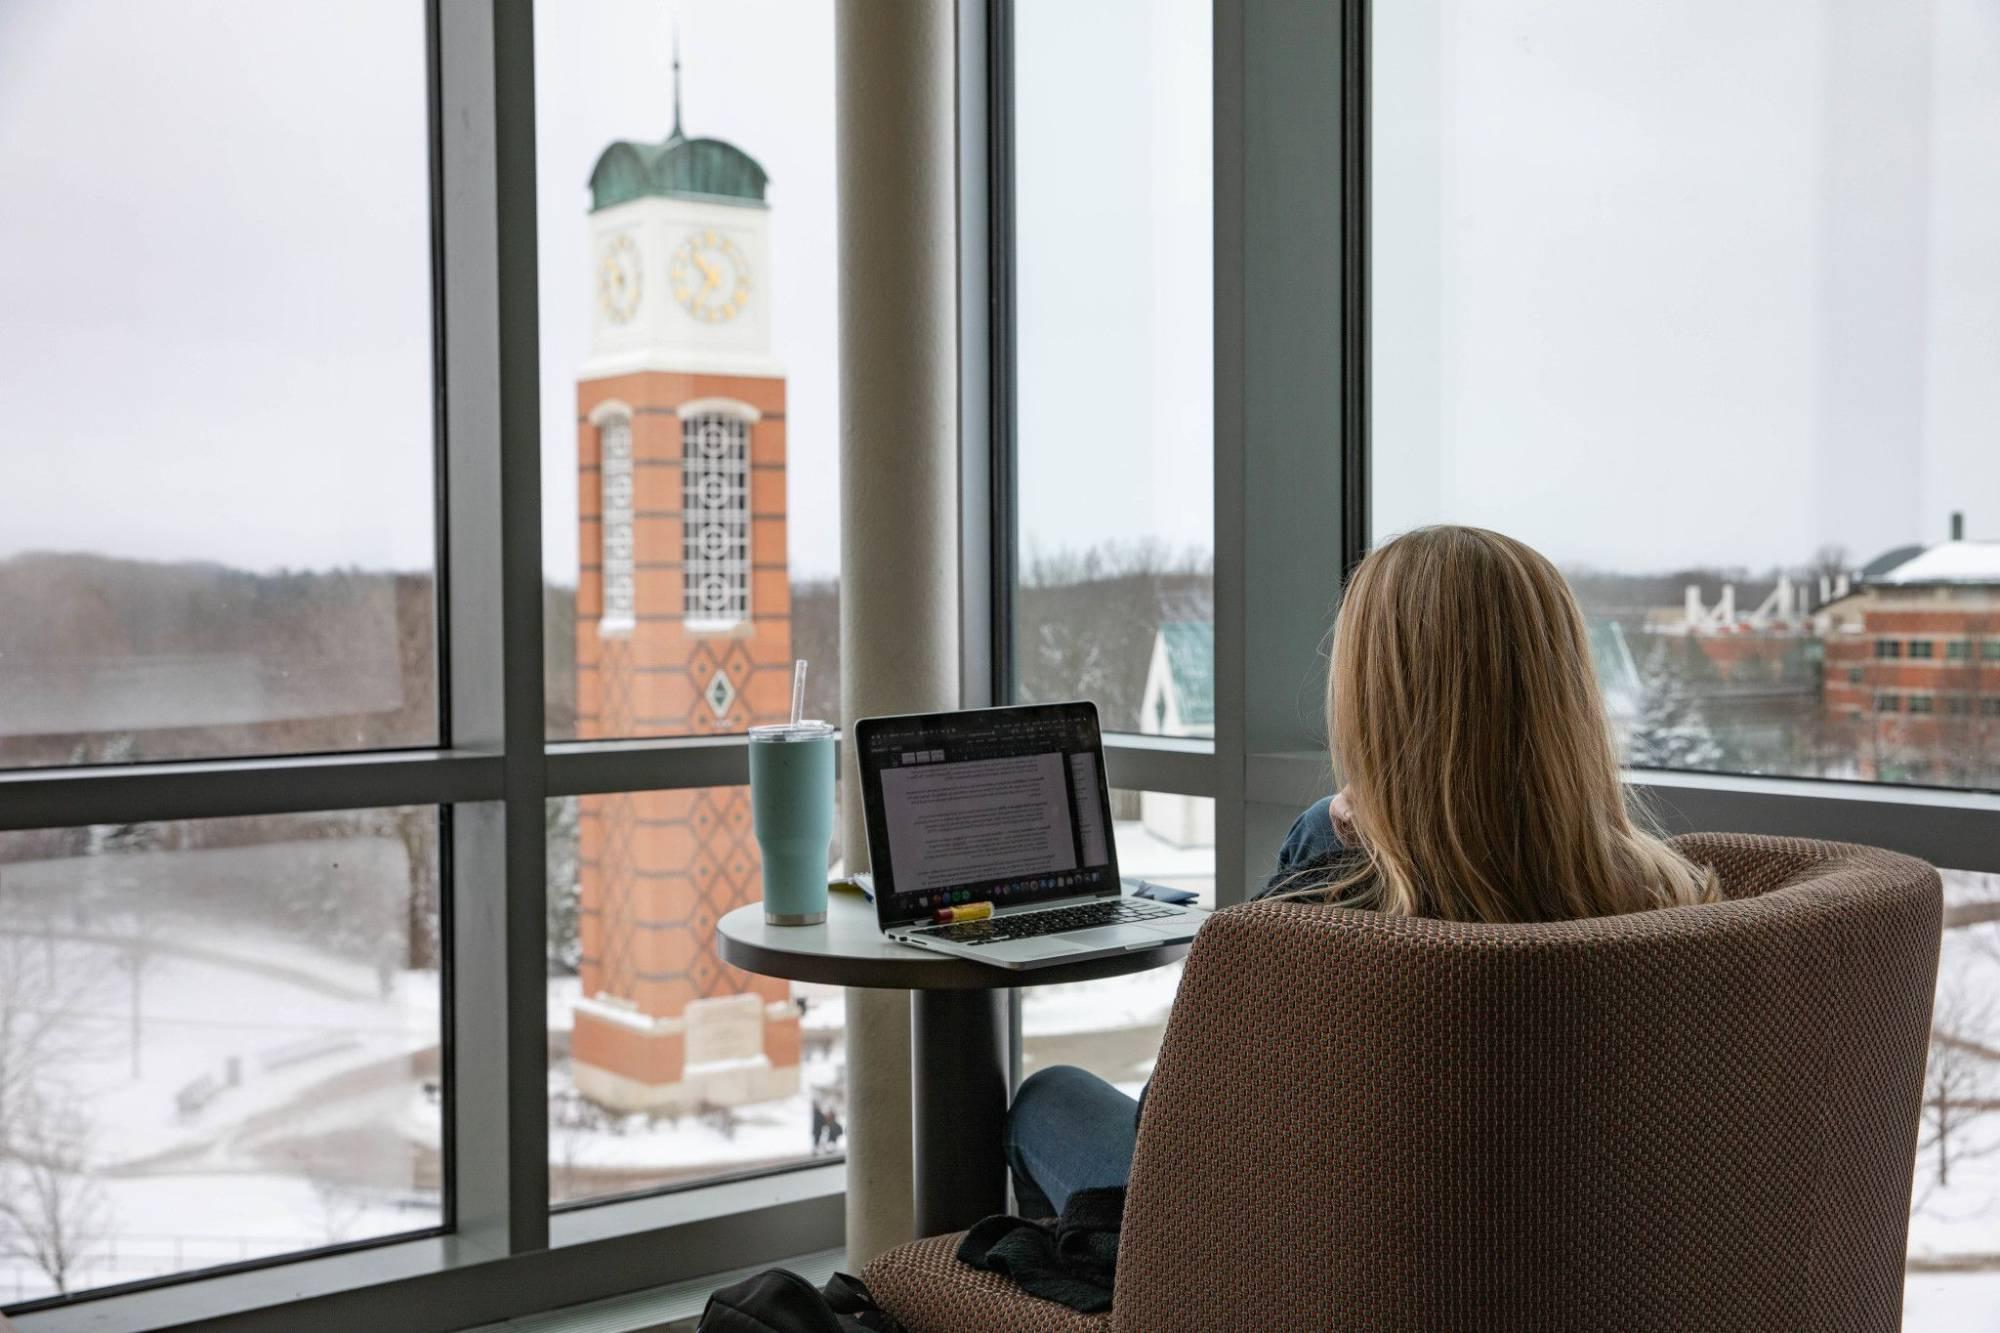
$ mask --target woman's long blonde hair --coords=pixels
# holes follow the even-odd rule
[[[1398,536],[1363,559],[1349,583],[1336,620],[1327,704],[1335,772],[1345,781],[1357,856],[1352,866],[1316,890],[1343,904],[1411,916],[1473,922],[1531,922],[1583,918],[1715,900],[1716,879],[1633,822],[1592,664],[1585,624],[1566,581],[1545,557],[1514,539],[1485,529],[1439,525]]]

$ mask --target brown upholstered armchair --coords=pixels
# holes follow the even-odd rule
[[[1753,1330],[1757,1333],[1891,1333],[1899,1327],[1908,1201],[1940,927],[1940,879],[1921,861],[1859,846],[1730,835],[1686,835],[1677,845],[1719,871],[1730,902],[1549,926],[1460,926],[1280,902],[1223,911],[1204,927],[1190,956],[1145,1106],[1124,1221],[1113,1311],[1089,1317],[1025,1295],[999,1278],[955,1263],[955,1235],[919,1241],[879,1256],[864,1273],[879,1302],[917,1333],[1219,1333],[1223,1330]]]

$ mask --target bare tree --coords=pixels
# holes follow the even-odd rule
[[[50,1073],[73,1064],[89,1047],[76,1016],[87,1011],[103,983],[102,971],[54,944],[52,930],[39,937],[0,926],[0,1158],[5,1158],[36,1098],[48,1085]]]
[[[1808,568],[1809,577],[1824,578],[1830,583],[1843,575],[1851,573],[1854,566],[1846,547],[1836,544],[1824,544],[1816,550]]]
[[[572,1089],[553,1098],[549,1110],[549,1126],[551,1197],[556,1202],[570,1201],[583,1196],[589,1188],[584,1172],[586,1143],[592,1132],[608,1128],[608,1119],[602,1110]]]
[[[103,1241],[109,1230],[110,1215],[101,1187],[90,1171],[87,1148],[88,1126],[81,1107],[72,1101],[58,1103],[38,1095],[22,1098],[15,1110],[12,1142],[0,1157],[0,1252],[27,1260],[44,1272],[59,1294],[68,1294],[91,1247]]]
[[[1943,928],[1947,931],[1965,931],[1959,938],[1968,939],[1981,953],[2000,961],[2000,873],[1947,870],[1941,872],[1944,878],[1947,899],[1943,917]]]
[[[1992,1000],[1972,1001],[1962,986],[1952,981],[1938,995],[1925,1080],[1919,1152],[1930,1155],[1936,1187],[1949,1188],[1952,1166],[2000,1150],[2000,1142],[1982,1142],[1971,1133],[1976,1122],[2000,1106],[1986,1085],[1996,1063],[1995,1052],[1985,1044],[1991,1030]]]
[[[407,856],[409,891],[403,952],[407,955],[396,962],[415,971],[439,967],[441,948],[438,936],[440,919],[438,813],[431,807],[405,807],[392,814],[393,829]]]
[[[361,1196],[307,1163],[302,1169],[318,1206],[323,1234],[328,1244],[338,1244],[348,1240],[365,1212],[365,1203]]]

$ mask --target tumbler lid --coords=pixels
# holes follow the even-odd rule
[[[783,742],[800,742],[824,739],[837,734],[837,728],[823,721],[810,719],[794,723],[779,723],[750,727],[748,734],[751,740],[764,743]]]

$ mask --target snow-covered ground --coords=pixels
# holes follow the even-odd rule
[[[1906,1333],[2000,1333],[2000,1273],[1912,1273],[1907,1277],[1903,1328]]]
[[[11,970],[0,997],[17,1025],[51,1017],[34,997],[45,995],[61,1007],[36,1061],[34,1095],[40,1105],[28,1130],[89,1170],[62,1178],[72,1218],[66,1241],[81,1253],[67,1282],[75,1290],[437,1225],[439,982],[436,972],[379,972],[271,931],[169,916],[147,931],[135,980],[132,939],[114,927],[66,931],[47,923],[0,922],[0,963]],[[0,1238],[0,1303],[48,1294],[50,1278]],[[17,1107],[9,1119],[19,1133],[24,1113]]]

